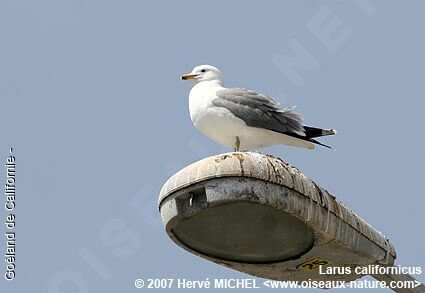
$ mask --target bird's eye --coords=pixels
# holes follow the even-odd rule
[[[206,69],[202,69],[201,72],[204,73],[206,72]]]

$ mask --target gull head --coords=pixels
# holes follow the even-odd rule
[[[194,67],[191,73],[181,75],[181,79],[184,80],[193,80],[197,83],[205,81],[218,81],[221,85],[223,81],[221,73],[218,68],[215,67],[210,65],[201,65]]]

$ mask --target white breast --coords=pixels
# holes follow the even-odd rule
[[[243,121],[235,116],[228,110],[224,108],[215,106],[211,103],[216,97],[216,92],[224,88],[220,85],[214,82],[202,82],[195,85],[190,92],[189,97],[189,103],[190,117],[196,128],[209,138],[225,146],[231,147],[234,145],[236,133],[239,133],[240,128],[247,125]]]
[[[206,82],[202,82],[195,85],[191,90],[189,94],[189,106],[190,116],[193,123],[194,123],[196,127],[198,123],[211,107],[213,107],[212,100],[216,97],[215,93],[220,90],[224,88],[216,83]]]

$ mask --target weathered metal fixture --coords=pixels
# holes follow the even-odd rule
[[[174,242],[186,250],[208,260],[255,276],[278,280],[342,280],[347,281],[359,278],[363,275],[355,273],[354,267],[371,265],[392,266],[396,257],[395,249],[387,238],[327,192],[295,168],[278,158],[253,152],[233,152],[206,158],[186,167],[174,175],[164,184],[159,197],[159,209],[167,233]],[[345,267],[353,268],[350,274],[321,274],[320,267]]]

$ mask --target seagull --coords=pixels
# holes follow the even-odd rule
[[[330,148],[332,148],[314,139],[318,137],[337,134],[335,130],[312,127],[303,125],[303,117],[292,111],[294,107],[281,108],[275,98],[244,88],[225,88],[222,75],[219,69],[210,65],[200,65],[193,68],[191,73],[181,75],[181,79],[195,81],[195,85],[191,89],[189,95],[189,108],[191,120],[196,128],[207,137],[224,146],[232,148],[236,151],[261,148],[281,144],[314,150],[315,144]]]

